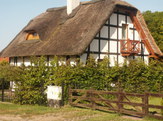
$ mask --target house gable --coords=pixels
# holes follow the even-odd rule
[[[86,62],[83,60],[86,60],[90,55],[93,56],[96,60],[97,61],[102,59],[105,57],[111,58],[110,59],[111,66],[113,66],[117,63],[118,64],[123,64],[125,60],[129,60],[138,58],[142,58],[147,64],[149,60],[149,58],[148,56],[150,55],[148,47],[144,41],[144,39],[140,36],[139,32],[135,26],[134,21],[132,18],[132,17],[127,11],[120,9],[117,7],[112,14],[106,21],[105,23],[95,37],[88,47],[85,52],[81,57],[81,61]],[[121,46],[122,44],[122,40],[124,40],[123,36],[123,26],[127,27],[125,28],[127,33],[125,33],[126,35],[125,41],[131,42],[131,46],[133,46],[133,48],[130,53],[123,53]],[[133,42],[137,42],[138,44],[133,43]],[[130,45],[126,45],[127,47]],[[139,50],[139,51],[135,51],[137,50]]]
[[[83,58],[87,57],[85,52],[88,46],[90,45],[90,48],[94,47],[98,43],[99,35],[96,34],[100,31],[104,31],[100,35],[105,42],[104,42],[99,45],[105,47],[100,47],[101,51],[105,54],[99,56],[104,56],[107,52],[107,43],[114,46],[115,44],[115,48],[111,48],[110,53],[117,53],[116,45],[118,47],[120,46],[119,42],[115,41],[117,36],[117,31],[121,31],[115,27],[117,22],[113,20],[109,22],[113,22],[111,28],[110,32],[112,34],[109,39],[113,39],[109,43],[105,41],[107,31],[107,27],[102,26],[109,23],[106,23],[116,8],[125,8],[125,10],[129,10],[136,13],[134,14],[140,23],[145,34],[147,38],[147,44],[153,49],[150,51],[150,55],[162,56],[162,53],[157,46],[151,36],[141,16],[139,12],[136,8],[129,4],[123,1],[117,0],[102,0],[95,2],[89,2],[83,3],[78,7],[68,16],[66,12],[66,7],[49,9],[44,13],[33,19],[29,23],[14,39],[3,51],[1,57],[19,57],[36,56],[40,55],[49,56],[57,55],[58,56],[80,56],[83,54]],[[30,30],[35,30],[39,35],[41,41],[36,41],[27,43],[23,43],[26,37],[26,31]],[[95,38],[97,40],[93,42],[95,44],[90,44]],[[113,56],[112,58],[116,58],[117,54]],[[97,51],[96,47],[95,49],[91,51]],[[113,17],[117,17],[116,13]],[[118,49],[118,53],[120,53],[120,49]],[[137,29],[136,27],[132,29]],[[137,35],[137,33],[134,34]]]

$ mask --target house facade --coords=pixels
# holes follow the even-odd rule
[[[32,20],[29,23],[14,39],[2,52],[1,57],[10,57],[10,65],[20,66],[23,64],[30,67],[30,56],[46,56],[48,65],[49,65],[51,60],[53,60],[54,56],[58,56],[64,58],[62,61],[64,64],[68,60],[70,60],[70,64],[75,64],[76,58],[80,58],[80,62],[86,63],[86,61],[90,56],[94,57],[96,61],[100,61],[106,57],[110,58],[110,65],[113,66],[116,64],[123,64],[125,60],[131,60],[141,58],[144,62],[148,64],[150,57],[158,59],[163,57],[162,53],[156,44],[147,27],[140,11],[136,8],[128,3],[124,1],[118,0],[99,0],[79,3],[81,2],[78,0],[67,0],[68,2],[67,7],[55,8],[48,9],[45,13],[43,13]]]

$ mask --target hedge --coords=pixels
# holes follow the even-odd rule
[[[152,92],[163,92],[163,63],[159,61],[153,60],[147,66],[143,61],[139,60],[135,61],[130,61],[127,65],[127,62],[121,66],[117,65],[113,67],[110,67],[108,58],[106,58],[101,62],[97,63],[93,58],[89,58],[86,65],[79,63],[76,65],[71,66],[70,64],[63,64],[59,66],[58,60],[61,58],[55,57],[53,61],[51,62],[51,66],[47,66],[47,63],[44,57],[36,58],[31,58],[32,64],[36,66],[30,66],[26,67],[22,65],[21,67],[13,67],[5,66],[1,64],[0,68],[1,72],[1,76],[6,78],[8,80],[16,82],[17,88],[15,94],[15,102],[22,104],[33,104],[46,105],[46,95],[45,91],[46,91],[48,85],[56,85],[60,86],[64,84],[65,89],[64,98],[66,102],[68,98],[66,93],[69,87],[74,88],[86,89],[107,90],[111,91],[116,90],[120,88],[127,92],[138,93],[143,93],[147,91]],[[7,73],[2,72],[7,69],[8,73]],[[6,68],[2,70],[1,68]]]

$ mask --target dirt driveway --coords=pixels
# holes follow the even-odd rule
[[[38,115],[34,116],[18,115],[5,115],[7,114],[3,115],[0,115],[0,121],[80,121],[90,119],[88,118],[99,116],[97,115],[89,116],[77,117],[73,118],[72,116],[70,119],[70,115],[71,115],[76,112],[71,112],[69,113],[61,113],[63,114],[59,113],[55,114],[54,113],[52,114]]]

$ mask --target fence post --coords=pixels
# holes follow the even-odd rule
[[[69,103],[71,106],[72,102],[72,92],[70,87],[68,87],[68,97]]]
[[[124,94],[122,93],[124,93],[122,87],[121,89],[121,84],[118,79],[118,112],[121,113],[121,111],[123,108],[123,104],[120,102],[123,102],[124,97],[123,99]]]
[[[149,104],[148,97],[148,93],[145,93],[143,99],[142,97],[142,101],[144,105],[144,108],[143,106],[142,110],[145,116],[148,115],[148,102]]]
[[[95,110],[95,106],[94,95],[96,94],[92,93],[95,91],[92,89],[90,91],[89,89],[89,94],[91,101],[92,105],[92,109]]]
[[[4,78],[2,78],[2,102],[4,102]]]
[[[64,106],[64,81],[62,81],[62,95],[61,104],[62,102],[61,106]]]
[[[122,90],[120,91],[119,89],[118,94],[118,110],[120,114],[121,112],[121,111],[123,108],[123,104],[120,102],[123,102],[123,94]]]

